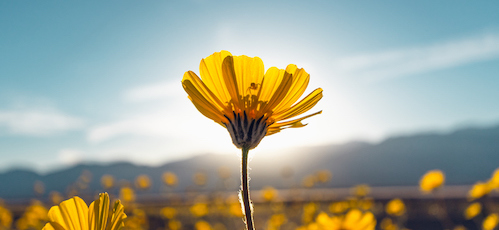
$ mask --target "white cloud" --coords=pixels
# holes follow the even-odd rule
[[[65,165],[74,165],[82,161],[82,157],[84,154],[84,152],[76,149],[62,149],[59,151],[58,158],[59,156],[59,161]]]
[[[487,34],[480,36],[458,40],[454,40],[427,46],[415,47],[369,54],[348,57],[335,60],[333,68],[338,74],[355,77],[359,77],[369,82],[382,80],[411,74],[427,72],[435,70],[448,68],[479,61],[491,59],[499,57],[499,35],[493,34]]]
[[[126,92],[124,96],[126,101],[133,102],[140,102],[152,100],[163,99],[169,98],[180,95],[184,92],[183,91],[180,80],[179,81],[169,82],[163,82],[155,84],[142,86],[132,89]]]
[[[84,125],[81,119],[73,117],[52,109],[14,109],[12,110],[0,110],[0,130],[4,128],[8,134],[20,135],[43,136],[55,134],[80,128]]]

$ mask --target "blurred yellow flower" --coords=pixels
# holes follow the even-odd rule
[[[135,208],[132,212],[132,215],[128,216],[128,217],[125,221],[125,229],[128,230],[147,230],[149,229],[149,225],[147,216],[144,210]]]
[[[312,174],[313,175],[308,175],[304,177],[302,181],[302,185],[307,188],[310,188],[314,186],[317,180],[316,176]]]
[[[16,226],[18,230],[33,229],[41,229],[48,219],[47,215],[48,211],[46,207],[41,202],[37,200],[33,200],[30,206],[28,206],[23,214],[16,222]]]
[[[212,230],[212,228],[210,224],[208,222],[204,221],[197,221],[195,224],[195,230]]]
[[[485,230],[491,230],[495,229],[499,222],[499,215],[496,213],[494,213],[489,215],[483,220],[482,225],[482,229]]]
[[[397,230],[399,229],[397,225],[395,224],[391,218],[383,218],[380,224],[380,228],[383,230]]]
[[[178,230],[182,228],[182,225],[180,221],[176,220],[171,220],[168,222],[168,226],[170,230]]]
[[[492,175],[490,181],[489,179],[489,184],[492,190],[493,189],[499,189],[499,168],[495,170]]]
[[[333,175],[332,174],[329,170],[321,170],[317,172],[316,173],[316,177],[318,182],[322,183],[326,183],[330,181]]]
[[[107,193],[101,193],[98,198],[87,207],[86,203],[79,197],[74,197],[62,202],[58,206],[54,206],[48,211],[49,222],[44,226],[43,230],[49,230],[53,229],[62,230],[78,229],[87,230],[85,229],[94,230],[116,230],[120,229],[124,226],[123,222],[126,217],[123,205],[121,205],[120,201],[116,201],[110,213],[109,210],[109,197]]]
[[[420,180],[420,187],[421,191],[428,193],[442,186],[445,182],[445,177],[444,173],[440,170],[430,170],[425,175],[424,174]]]
[[[129,187],[125,186],[120,189],[119,196],[122,201],[127,203],[130,202],[134,202],[135,200],[135,193],[133,189]]]
[[[358,197],[362,197],[366,196],[370,193],[371,189],[367,184],[362,184],[355,186],[353,189],[353,194]]]
[[[297,102],[304,92],[309,82],[309,74],[293,65],[288,65],[286,70],[270,67],[265,74],[262,60],[257,57],[252,58],[245,56],[233,56],[227,51],[217,52],[202,60],[200,66],[201,79],[192,71],[186,72],[182,80],[182,84],[190,99],[197,109],[204,115],[224,127],[229,131],[234,145],[239,148],[252,149],[258,145],[264,136],[274,134],[286,128],[292,128],[303,127],[302,120],[320,113],[319,112],[293,120],[288,120],[309,111],[322,97],[322,89],[318,88],[299,102]]]
[[[279,229],[281,225],[282,225],[287,222],[287,219],[285,215],[281,213],[280,214],[276,214],[272,215],[268,221],[267,225],[267,229]]]
[[[200,186],[204,186],[207,182],[207,176],[206,174],[201,172],[198,172],[194,174],[192,180],[193,178],[193,182],[197,185]]]
[[[164,218],[170,219],[174,219],[175,218],[177,214],[177,210],[175,208],[171,207],[165,207],[160,210],[160,215]]]
[[[386,213],[393,216],[399,216],[403,215],[406,211],[406,208],[404,202],[400,199],[393,199],[386,204],[385,209]]]
[[[207,215],[209,211],[208,209],[208,205],[205,203],[197,203],[192,206],[191,206],[190,210],[191,214],[192,214],[197,217],[201,217]]]
[[[316,223],[321,227],[318,229],[329,230],[374,230],[376,225],[376,219],[371,212],[366,212],[364,213],[357,209],[353,209],[346,214],[342,216],[334,216],[330,217],[325,213],[320,213],[316,219]]]
[[[266,187],[264,187],[261,192],[262,194],[263,199],[266,201],[272,201],[277,197],[278,191],[272,187],[268,186]]]
[[[13,221],[13,216],[11,211],[2,205],[3,202],[0,201],[0,230],[3,230],[10,229],[11,226]]]
[[[464,213],[465,218],[468,220],[472,219],[473,218],[479,214],[480,214],[482,209],[482,205],[478,202],[473,202],[475,203],[470,204],[466,209]]]
[[[150,177],[148,175],[142,174],[138,176],[137,177],[135,181],[136,187],[140,189],[145,190],[150,188],[152,183]]]
[[[178,181],[177,175],[175,173],[171,172],[164,172],[162,176],[163,181],[167,186],[174,187],[177,185]]]
[[[101,184],[104,189],[109,189],[113,187],[114,185],[115,180],[113,176],[111,175],[106,175],[108,174],[101,176]]]
[[[347,211],[349,207],[349,205],[347,201],[338,201],[340,202],[335,202],[329,205],[329,211],[334,214],[339,214]]]
[[[486,195],[491,191],[490,188],[489,184],[484,182],[478,181],[480,182],[475,183],[469,191],[468,194],[468,198],[469,200],[473,200],[478,199]]]

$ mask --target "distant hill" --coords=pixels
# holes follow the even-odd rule
[[[376,144],[354,142],[346,144],[297,149],[285,154],[277,154],[255,155],[250,163],[251,189],[258,189],[268,185],[278,188],[286,188],[299,185],[302,178],[319,170],[326,169],[332,172],[333,176],[331,181],[321,187],[348,187],[363,183],[376,186],[417,185],[420,177],[427,171],[433,169],[442,169],[446,174],[446,183],[455,185],[468,184],[487,179],[495,169],[499,167],[499,126],[488,128],[468,128],[445,134],[429,133],[393,137]],[[177,174],[179,181],[176,191],[196,190],[237,190],[239,185],[239,168],[240,160],[238,154],[226,155],[206,154],[181,161],[169,163],[158,167],[139,166],[129,163],[120,162],[109,164],[86,163],[45,175],[41,175],[25,170],[14,170],[0,174],[0,197],[7,199],[20,199],[34,197],[33,186],[36,181],[42,181],[45,186],[45,195],[51,191],[67,192],[68,186],[79,187],[75,183],[84,171],[90,172],[92,176],[87,188],[79,188],[90,193],[101,191],[100,178],[105,174],[113,175],[121,183],[132,182],[139,174],[148,174],[152,180],[152,188],[148,191],[156,193],[165,189],[161,177],[166,170]],[[195,172],[203,172],[208,178],[206,186],[196,187],[191,180]],[[231,176],[226,182],[219,179],[217,171],[222,165],[230,170]],[[287,171],[292,174],[291,178],[283,179],[282,172]]]

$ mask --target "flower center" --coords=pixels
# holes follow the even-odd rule
[[[249,117],[245,110],[243,113],[237,113],[233,112],[233,118],[229,118],[228,116],[224,115],[227,119],[229,123],[224,123],[231,136],[234,145],[239,148],[245,148],[252,149],[256,147],[267,133],[268,126],[272,124],[267,122],[269,117],[262,116],[258,118],[253,118]]]

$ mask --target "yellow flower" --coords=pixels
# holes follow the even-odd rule
[[[366,196],[370,193],[371,189],[367,184],[362,184],[355,186],[352,191],[354,195],[358,197],[362,197]]]
[[[404,214],[406,210],[404,202],[400,199],[394,199],[390,201],[389,201],[386,206],[385,209],[386,213],[393,216],[400,216]]]
[[[197,221],[195,224],[195,229],[198,230],[212,230],[211,226],[208,222],[204,221]]]
[[[114,177],[111,175],[106,175],[108,174],[101,176],[101,184],[104,189],[109,189],[113,187],[114,185]]]
[[[420,189],[424,192],[431,192],[436,189],[443,185],[445,181],[445,177],[444,173],[440,170],[429,170],[420,180]]]
[[[479,181],[480,182],[475,183],[471,189],[468,193],[468,198],[469,200],[473,200],[478,199],[486,195],[490,192],[490,187],[488,183],[483,182]]]
[[[173,219],[175,218],[177,214],[177,210],[175,208],[171,207],[165,207],[160,210],[160,212],[161,216],[168,219]]]
[[[329,211],[333,213],[333,214],[337,214],[345,212],[349,207],[349,205],[347,201],[338,201],[340,202],[335,202],[329,205]]]
[[[205,203],[197,203],[192,206],[191,205],[190,211],[193,215],[197,217],[201,217],[207,215],[209,211],[208,209],[208,205]]]
[[[117,230],[123,227],[123,222],[126,217],[123,206],[120,201],[116,201],[112,210],[109,214],[109,197],[107,193],[101,193],[98,198],[87,207],[86,203],[79,197],[74,197],[62,202],[58,206],[54,206],[48,211],[49,222],[44,226],[43,230],[49,230],[53,229],[62,230]]]
[[[265,187],[261,192],[263,197],[265,201],[271,201],[275,199],[277,197],[278,191],[272,187]]]
[[[143,174],[136,177],[135,183],[137,188],[145,190],[145,189],[149,189],[151,186],[151,182],[152,184],[150,177],[147,175]]]
[[[182,80],[182,84],[190,99],[197,109],[204,115],[227,129],[231,136],[233,142],[236,147],[246,149],[254,149],[265,136],[277,133],[286,128],[293,128],[306,126],[300,122],[306,118],[321,113],[320,111],[310,115],[295,119],[289,120],[310,110],[322,97],[322,89],[318,88],[299,102],[297,102],[304,92],[309,82],[309,74],[302,69],[298,69],[295,65],[288,65],[285,70],[274,67],[269,68],[264,75],[264,66],[262,61],[259,57],[233,56],[227,51],[217,52],[202,60],[200,64],[201,79],[192,71],[186,72]]]
[[[318,182],[322,183],[326,183],[330,181],[332,177],[332,173],[328,170],[319,170],[321,171],[316,172],[316,177],[318,181]]]
[[[489,183],[491,187],[491,189],[499,189],[499,168],[497,169],[493,172],[492,176],[489,181]]]
[[[467,220],[469,220],[473,218],[479,214],[480,214],[482,209],[482,205],[478,202],[475,202],[471,204],[466,208],[464,215]]]
[[[357,209],[353,209],[343,216],[336,216],[330,217],[324,213],[319,214],[316,219],[316,223],[321,227],[318,229],[331,230],[374,230],[376,225],[376,220],[374,216],[371,212],[366,212],[364,213]]]
[[[4,201],[0,200],[0,228],[1,230],[6,229],[10,229],[11,226],[13,221],[13,216],[11,211],[3,206],[2,204],[3,202]]]
[[[120,199],[121,199],[126,203],[130,202],[134,202],[135,200],[135,193],[133,189],[129,187],[126,186],[121,188],[119,194]]]
[[[168,186],[172,186],[172,187],[176,186],[178,182],[178,178],[176,174],[172,172],[165,172],[162,177],[163,178],[163,182]]]
[[[487,216],[482,223],[482,229],[485,230],[492,230],[498,225],[499,221],[499,215],[495,213],[494,213]]]

